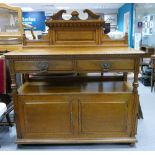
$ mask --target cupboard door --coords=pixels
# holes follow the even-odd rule
[[[122,137],[128,137],[131,131],[131,115],[134,115],[131,110],[132,105],[133,101],[133,96],[128,94],[129,95],[121,95],[117,94],[109,95],[108,94],[104,95],[99,94],[97,95],[89,95],[81,96],[78,102],[79,106],[79,134],[83,136],[92,137],[98,137],[103,138],[107,136],[110,137],[118,137],[116,136]]]
[[[71,101],[67,101],[65,97],[61,96],[55,97],[57,96],[50,96],[52,97],[46,96],[32,96],[34,97],[26,96],[22,96],[24,97],[20,97],[20,103],[18,103],[18,105],[20,109],[20,113],[21,117],[19,117],[24,119],[21,121],[23,137],[26,138],[45,138],[60,137],[62,138],[66,136],[72,135],[73,131],[73,113],[72,108],[73,110],[73,105]]]

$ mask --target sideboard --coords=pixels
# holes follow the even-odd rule
[[[142,51],[138,51],[128,48],[122,47],[80,47],[76,48],[66,47],[55,47],[51,48],[25,48],[21,50],[10,52],[4,55],[10,63],[10,67],[14,101],[17,127],[17,144],[46,143],[122,143],[136,143],[137,119],[139,100],[137,86],[138,88],[138,81],[139,63],[140,57],[144,54]],[[31,80],[25,81],[18,89],[16,83],[16,73],[27,74],[44,74],[47,73],[78,73],[111,72],[134,72],[134,80],[132,86],[126,81],[112,81],[98,80],[94,78],[73,76],[67,78],[59,77],[51,78],[38,81]]]
[[[103,32],[105,22],[97,15],[90,10],[86,9],[82,12],[89,14],[87,20],[80,20],[78,11],[72,11],[70,20],[64,20],[62,16],[67,10],[61,10],[52,16],[45,22],[48,27],[48,34],[41,40],[28,40],[25,35],[22,38],[22,44],[18,49],[17,47],[5,54],[6,61],[9,62],[10,73],[12,84],[12,89],[13,103],[15,108],[15,112],[17,135],[17,144],[49,144],[72,143],[125,143],[134,144],[136,141],[137,123],[139,112],[138,77],[140,59],[146,54],[142,51],[136,50],[128,48],[128,36],[126,33],[122,39],[113,40]],[[132,83],[127,80],[127,73],[132,72],[134,76]],[[17,74],[22,76],[22,82],[18,86]],[[99,73],[99,77],[93,75]],[[120,77],[117,76],[121,73]]]

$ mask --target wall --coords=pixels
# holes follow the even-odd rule
[[[135,33],[141,33],[142,35],[141,44],[142,44],[154,47],[155,49],[155,4],[153,3],[154,4],[150,3],[146,4],[145,5],[141,3],[137,3],[139,4],[135,4],[135,8],[136,12],[134,26],[135,24]],[[139,29],[137,25],[138,25],[138,22],[142,22],[144,21],[144,17],[148,15],[154,15],[153,24],[152,35],[144,35],[143,33],[143,29]],[[144,27],[145,27],[144,23],[143,26]]]
[[[121,7],[119,8],[118,13],[118,30],[122,32],[124,32],[124,15],[127,11],[128,12],[130,13],[129,30],[128,39],[129,47],[133,47],[133,38],[132,40],[133,32],[133,18],[134,4],[132,3],[129,3],[125,4]]]

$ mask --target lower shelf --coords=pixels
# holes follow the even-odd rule
[[[101,82],[93,81],[67,81],[63,82],[63,79],[62,81],[48,82],[27,82],[22,85],[18,91],[19,95],[30,95],[41,94],[45,95],[46,94],[71,93],[69,94],[74,93],[132,93],[133,88],[131,86],[128,82],[120,81],[110,81],[106,82],[100,81]]]

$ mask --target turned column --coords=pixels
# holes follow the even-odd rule
[[[9,60],[10,73],[11,81],[12,95],[12,96],[14,107],[15,120],[16,124],[17,136],[19,138],[21,138],[20,128],[19,113],[18,105],[16,104],[18,104],[17,97],[18,93],[17,88],[16,77],[16,73],[14,69],[14,62],[13,60]]]

